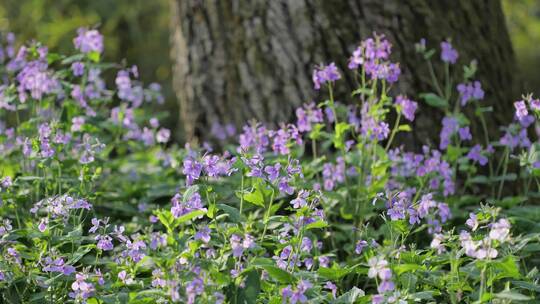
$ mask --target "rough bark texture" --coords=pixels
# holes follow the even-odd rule
[[[430,90],[428,74],[422,59],[414,52],[414,43],[426,37],[429,47],[439,48],[440,41],[450,38],[460,53],[459,63],[463,64],[477,58],[479,65],[478,79],[482,81],[486,94],[485,104],[493,105],[495,112],[490,122],[491,129],[496,130],[496,126],[507,122],[512,116],[512,100],[516,98],[515,61],[500,2],[495,0],[341,0],[337,1],[315,0],[171,0],[171,27],[172,57],[174,61],[174,86],[180,105],[180,117],[187,140],[207,136],[211,122],[233,123],[239,127],[252,118],[269,123],[292,120],[294,108],[303,103],[317,98],[317,92],[312,89],[311,72],[317,63],[334,61],[345,71],[348,57],[361,40],[375,32],[385,34],[394,45],[393,59],[401,63],[403,75],[395,91],[417,98],[418,93]],[[439,129],[441,115],[421,104],[415,131],[409,139],[415,143],[433,141]],[[339,83],[341,95],[337,98],[346,103],[349,98],[344,94],[354,86],[349,74],[345,73],[345,78]],[[455,73],[462,73],[460,66]]]

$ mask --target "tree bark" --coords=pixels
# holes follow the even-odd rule
[[[174,63],[173,84],[180,106],[180,117],[186,139],[207,138],[209,127],[213,122],[232,123],[239,127],[252,118],[269,123],[291,120],[294,116],[293,108],[311,100],[317,100],[317,92],[312,89],[311,72],[318,63],[335,61],[342,71],[346,71],[347,60],[360,41],[375,32],[385,34],[393,44],[393,60],[401,63],[402,75],[395,91],[417,99],[420,92],[431,91],[430,78],[422,58],[414,52],[414,44],[422,38],[426,39],[429,47],[439,49],[440,42],[449,38],[460,53],[455,75],[463,73],[459,66],[477,58],[479,71],[476,78],[482,82],[487,97],[481,104],[494,107],[494,115],[489,121],[490,129],[497,131],[497,126],[512,119],[512,101],[518,97],[514,55],[508,34],[500,2],[495,0],[384,0],[344,0],[336,1],[314,0],[171,0],[171,55]],[[414,131],[408,138],[413,144],[435,142],[439,130],[441,114],[419,101],[420,107]],[[348,92],[353,88],[351,73],[343,72],[344,78],[338,84],[338,99],[344,102],[350,100]]]

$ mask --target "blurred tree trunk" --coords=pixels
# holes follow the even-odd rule
[[[210,125],[214,122],[233,123],[239,127],[251,118],[270,123],[291,120],[294,114],[293,109],[303,103],[317,98],[317,92],[312,89],[311,72],[317,63],[335,61],[344,71],[350,55],[361,39],[368,37],[375,31],[386,35],[393,44],[393,60],[401,63],[403,76],[395,90],[417,99],[419,93],[430,90],[429,77],[422,58],[414,52],[414,43],[425,37],[429,47],[439,49],[440,41],[450,38],[460,53],[458,64],[466,64],[477,58],[479,65],[478,77],[487,93],[483,104],[494,106],[494,114],[489,124],[496,133],[498,124],[507,123],[512,117],[512,100],[516,98],[515,61],[500,2],[495,0],[384,0],[344,0],[336,1],[314,0],[171,0],[171,54],[174,64],[173,85],[180,104],[180,118],[187,139],[207,138]],[[420,113],[416,122],[415,132],[406,141],[414,143],[436,142],[440,123],[441,114],[420,102]],[[344,73],[345,78],[338,83],[338,99],[347,102],[353,83],[349,73]],[[454,71],[460,75],[462,71],[459,65]]]

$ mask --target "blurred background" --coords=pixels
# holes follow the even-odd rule
[[[145,83],[156,82],[162,84],[166,101],[165,109],[171,113],[165,123],[172,129],[177,130],[177,138],[181,138],[181,124],[178,113],[178,103],[172,88],[172,71],[173,65],[170,58],[171,46],[170,40],[171,4],[168,0],[80,0],[76,1],[64,0],[5,0],[0,2],[0,31],[13,31],[17,36],[18,45],[32,39],[41,41],[53,50],[68,53],[73,50],[72,40],[78,27],[85,26],[97,26],[104,35],[106,44],[105,59],[112,62],[125,62],[138,65],[142,79]],[[540,0],[502,0],[502,6],[524,88],[528,92],[539,93],[540,83],[540,53],[537,48],[540,43]]]

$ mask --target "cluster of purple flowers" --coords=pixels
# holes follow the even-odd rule
[[[66,194],[63,195],[46,198],[37,202],[30,210],[31,213],[36,214],[41,211],[49,215],[52,219],[59,218],[67,219],[71,210],[75,210],[80,209],[89,210],[93,207],[89,202],[83,199],[76,199]]]
[[[499,253],[496,248],[510,240],[510,230],[511,226],[509,221],[503,218],[486,226],[490,229],[488,234],[481,239],[475,238],[468,232],[463,229],[460,233],[459,238],[462,248],[464,249],[467,256],[480,260],[489,259],[493,259],[497,257]],[[480,224],[477,215],[473,213],[471,213],[469,218],[466,223],[473,232],[477,230]]]
[[[323,169],[322,173],[324,182],[324,188],[327,192],[333,190],[335,186],[344,182],[346,178],[346,166],[345,161],[343,157],[338,157],[336,160],[336,164],[334,165],[331,163],[326,163],[323,165]]]
[[[207,211],[203,204],[200,194],[197,191],[188,197],[182,200],[182,196],[178,193],[171,199],[172,206],[171,208],[171,212],[174,217],[177,218],[188,213],[198,210]]]
[[[372,296],[372,303],[382,303],[382,299],[384,299],[384,293],[390,292],[395,289],[395,285],[392,279],[392,273],[389,267],[388,261],[382,257],[375,256],[369,259],[368,262],[369,267],[368,274],[368,278],[375,278],[377,277],[381,280],[378,284],[378,289],[379,295]]]
[[[42,262],[43,266],[43,271],[46,272],[55,272],[62,273],[67,276],[75,272],[75,267],[74,267],[70,265],[66,265],[64,259],[60,257],[54,259],[50,257],[45,257]]]
[[[412,122],[415,118],[415,113],[418,107],[418,106],[417,102],[413,101],[406,97],[401,95],[400,95],[396,97],[395,104],[399,106],[401,111],[406,119]]]
[[[46,48],[41,57],[37,60],[26,63],[17,75],[19,98],[24,103],[28,97],[27,93],[30,93],[30,95],[33,99],[40,100],[47,94],[51,94],[60,90],[60,84],[51,71],[48,70],[48,65],[45,57],[46,55]]]
[[[398,82],[397,81],[401,72],[399,64],[390,62],[389,58],[391,54],[391,43],[386,39],[384,35],[380,35],[374,34],[374,37],[363,40],[358,48],[353,52],[352,56],[349,60],[348,68],[352,70],[362,66],[364,72],[374,80],[379,79],[383,79],[390,83]]]
[[[305,294],[305,292],[314,286],[308,281],[304,280],[300,280],[295,289],[293,290],[290,284],[281,290],[282,299],[284,304],[288,303],[292,304],[301,303],[307,303],[308,299]]]
[[[458,84],[457,89],[460,95],[460,98],[461,106],[465,106],[469,101],[474,100],[482,100],[484,97],[484,91],[482,90],[481,83],[478,81],[473,81],[475,82],[471,82]]]
[[[214,122],[211,127],[210,133],[217,139],[220,141],[224,141],[228,138],[233,138],[236,134],[236,127],[232,124],[231,123],[223,125],[222,124],[218,122]]]
[[[214,178],[222,176],[229,176],[237,170],[233,165],[236,161],[236,157],[232,157],[229,152],[225,152],[221,157],[213,154],[205,154],[200,161],[195,151],[191,151],[183,160],[183,172],[186,176],[186,185],[191,185],[204,174],[209,177],[213,177]]]
[[[75,280],[71,286],[72,292],[69,293],[70,298],[72,298],[83,303],[94,294],[95,290],[95,286],[91,283],[87,281],[89,278],[88,274],[78,272],[75,276]]]
[[[410,224],[419,224],[422,219],[426,218],[429,226],[429,233],[439,232],[442,230],[441,223],[445,223],[451,216],[450,210],[447,204],[438,202],[433,199],[433,195],[430,193],[423,195],[418,202],[412,202],[412,191],[405,191],[397,194],[387,201],[387,213],[392,221],[406,219],[407,215]]]
[[[341,78],[337,66],[333,62],[328,65],[322,65],[316,68],[313,72],[312,79],[314,84],[314,88],[318,91],[321,87],[321,85],[328,83],[330,84]]]
[[[442,182],[443,190],[443,194],[446,196],[453,194],[455,190],[454,173],[449,163],[443,159],[440,151],[436,150],[430,150],[427,146],[423,146],[423,154],[417,154],[410,152],[404,152],[399,148],[394,149],[389,151],[389,157],[392,162],[390,173],[391,177],[386,186],[388,190],[401,189],[407,185],[399,180],[415,176],[425,179],[429,188],[434,191],[439,190]]]
[[[445,42],[441,42],[441,60],[448,63],[452,64],[456,63],[459,56],[457,50],[453,48],[453,47],[450,41],[443,41]]]
[[[80,52],[84,53],[88,53],[93,52],[102,53],[104,48],[103,37],[96,29],[79,28],[77,31],[78,37],[74,38],[73,42],[75,46]]]
[[[297,108],[295,112],[297,119],[297,127],[299,132],[308,132],[312,130],[312,125],[318,123],[322,123],[324,118],[323,116],[323,112],[320,108],[316,107],[315,102],[305,103],[302,107]]]

